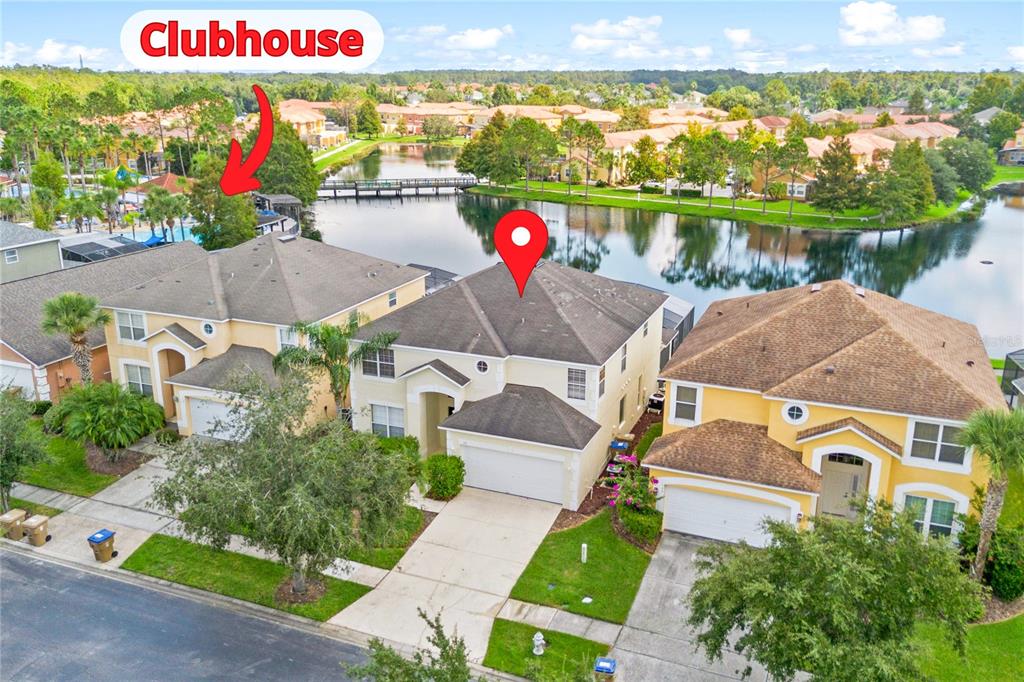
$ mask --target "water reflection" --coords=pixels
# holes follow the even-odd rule
[[[890,232],[851,233],[805,230],[726,220],[714,220],[627,209],[517,201],[463,194],[385,199],[325,201],[318,206],[318,224],[328,242],[398,261],[427,263],[465,274],[498,260],[491,237],[494,224],[506,211],[526,207],[542,216],[550,228],[546,257],[586,270],[662,288],[696,304],[699,313],[714,299],[840,277],[979,325],[993,354],[1024,345],[1024,215],[1018,197],[992,199],[980,221]],[[383,177],[413,177],[453,173],[454,149],[432,148],[398,145],[345,170],[356,175],[366,172],[383,173]]]

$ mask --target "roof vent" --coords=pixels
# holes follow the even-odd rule
[[[975,362],[972,360],[967,360],[966,364],[967,364],[968,367],[973,367],[975,366]]]
[[[287,234],[278,237],[278,242],[287,242],[294,241],[298,236],[294,234]]]
[[[825,368],[825,370],[826,374],[831,375],[835,374],[836,369],[834,365],[830,365]]]
[[[722,316],[723,314],[724,313],[720,310],[715,312],[717,316]]]
[[[822,287],[821,283],[814,283],[811,288],[810,291],[813,293],[821,291]]]
[[[855,290],[855,294],[860,297],[864,298],[865,296],[865,289],[862,287],[856,287]]]

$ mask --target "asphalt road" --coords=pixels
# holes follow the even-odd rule
[[[361,663],[365,656],[361,648],[216,606],[0,549],[0,680],[115,680],[119,681],[217,679],[288,680],[345,680],[343,664]]]

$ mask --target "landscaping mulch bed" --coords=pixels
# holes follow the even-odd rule
[[[633,536],[620,520],[616,510],[611,516],[611,523],[613,528],[621,538],[649,554],[653,554],[657,548],[661,535],[660,533],[652,542],[645,542]]]
[[[323,581],[311,579],[306,579],[306,592],[302,594],[295,593],[292,589],[292,579],[290,576],[278,586],[275,595],[275,600],[281,604],[296,604],[311,603],[320,599],[326,593],[326,586]]]
[[[663,419],[662,412],[653,413],[645,410],[644,412],[630,431],[635,437],[629,446],[626,452],[628,454],[633,454],[642,437],[650,427],[656,424],[662,423]]]
[[[1011,602],[1007,602],[994,597],[990,597],[986,599],[985,608],[985,615],[977,622],[982,624],[1003,621],[1024,613],[1024,596],[1023,596]]]
[[[89,470],[95,473],[120,476],[130,473],[136,469],[149,459],[150,455],[130,449],[124,450],[117,462],[110,462],[100,448],[90,443],[85,444],[86,463]]]

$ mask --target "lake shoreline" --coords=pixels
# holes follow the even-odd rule
[[[740,220],[756,224],[835,232],[887,232],[927,226],[937,223],[962,221],[972,217],[971,212],[959,210],[965,201],[958,201],[956,205],[940,207],[944,212],[899,225],[884,225],[871,217],[845,217],[837,216],[834,220],[827,217],[794,212],[791,219],[785,212],[773,212],[763,213],[758,209],[736,207],[735,212],[730,206],[717,204],[708,209],[705,201],[700,205],[693,201],[684,200],[678,203],[673,200],[658,199],[661,195],[648,195],[638,199],[597,194],[592,192],[588,198],[584,197],[582,185],[578,193],[567,195],[563,189],[553,190],[532,188],[528,191],[522,188],[478,185],[465,191],[474,194],[504,198],[567,204],[629,209],[640,209],[654,212],[729,220]],[[977,205],[977,197],[971,197],[965,200]]]

